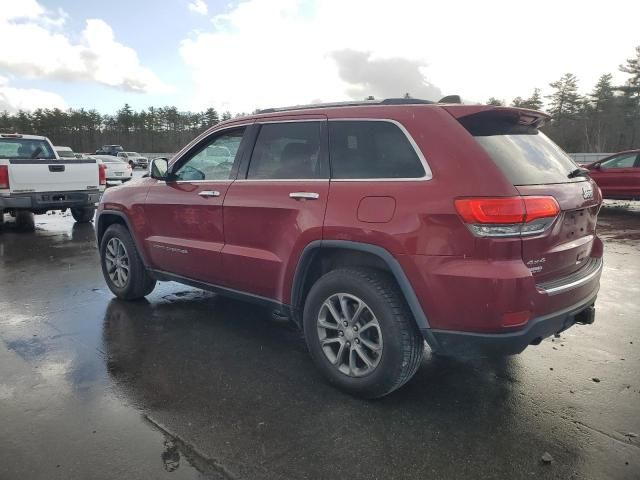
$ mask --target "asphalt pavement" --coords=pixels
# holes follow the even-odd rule
[[[281,479],[518,479],[522,478],[639,479],[640,471],[640,205],[609,201],[600,214],[599,231],[605,242],[605,265],[595,324],[573,328],[512,358],[463,360],[432,358],[427,352],[419,372],[404,388],[379,401],[362,401],[343,394],[326,383],[312,364],[300,335],[286,323],[273,320],[267,310],[173,283],[161,283],[147,301],[128,303],[115,300],[102,280],[93,225],[76,225],[69,214],[36,215],[34,229],[20,229],[8,216],[0,235],[0,479],[158,479],[162,478]]]

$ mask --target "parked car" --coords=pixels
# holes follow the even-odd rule
[[[118,153],[124,151],[123,147],[120,145],[103,145],[100,149],[96,150],[95,155],[108,155],[117,156]]]
[[[148,158],[143,156],[136,152],[119,152],[116,156],[126,161],[131,165],[132,169],[139,167],[146,169],[148,168]]]
[[[381,397],[405,384],[420,366],[425,340],[436,355],[512,355],[578,323],[593,323],[604,249],[595,229],[601,198],[594,182],[538,129],[549,116],[529,110],[491,106],[439,104],[411,99],[390,99],[384,101],[275,109],[221,123],[199,136],[170,160],[153,159],[149,178],[105,193],[98,212],[97,233],[103,273],[108,286],[118,298],[133,300],[149,295],[158,281],[171,280],[260,303],[289,318],[302,329],[313,361],[328,379],[342,389],[364,397]]]
[[[73,217],[78,223],[90,222],[94,217],[95,205],[98,201],[106,183],[105,171],[95,159],[79,160],[59,156],[50,141],[44,136],[16,134],[0,134],[0,224],[4,219],[4,213],[18,214],[22,212],[30,212],[34,214],[42,214],[52,210],[65,211],[70,208]]]
[[[600,188],[604,198],[613,199],[631,200],[635,199],[640,200],[640,149],[636,149],[617,153],[586,166],[589,171],[590,175]]]
[[[94,155],[91,157],[98,160],[105,166],[106,172],[106,180],[108,184],[116,181],[124,183],[132,179],[133,173],[132,167],[126,160],[109,155]]]

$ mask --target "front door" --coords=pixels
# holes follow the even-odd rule
[[[223,280],[221,256],[224,240],[222,205],[232,181],[233,164],[240,158],[241,145],[247,126],[217,132],[200,142],[169,166],[173,175],[170,181],[158,181],[149,190],[145,206],[145,218],[148,223],[148,235],[145,241],[152,268],[183,277],[213,284],[220,284]]]
[[[304,121],[280,120],[266,120],[256,125],[259,131],[248,165],[242,166],[238,179],[229,188],[224,204],[224,225],[226,242],[222,254],[222,261],[227,287],[281,302],[288,302],[288,286],[303,248],[312,241],[321,239],[329,186],[329,171],[327,159],[326,118],[315,114]]]

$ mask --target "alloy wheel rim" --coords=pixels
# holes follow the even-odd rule
[[[128,283],[130,267],[128,253],[123,243],[120,239],[114,237],[108,241],[105,252],[105,264],[107,272],[112,283],[119,288],[124,288]]]
[[[343,293],[337,293],[326,299],[321,306],[317,319],[317,331],[322,351],[333,367],[342,373],[350,377],[363,377],[373,372],[381,360],[383,349],[383,338],[379,322],[372,310],[363,300],[351,294]]]

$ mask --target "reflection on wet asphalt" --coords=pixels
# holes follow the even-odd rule
[[[422,478],[640,478],[640,416],[640,206],[615,203],[603,208],[598,227],[606,243],[606,265],[594,326],[578,326],[513,358],[460,360],[426,357],[417,375],[407,386],[380,401],[366,402],[346,396],[325,383],[311,363],[300,335],[286,324],[274,322],[266,310],[172,283],[164,283],[145,301],[130,303],[114,300],[101,279],[92,225],[75,225],[69,215],[36,216],[35,231],[19,232],[9,218],[0,236],[0,479],[27,478]],[[550,465],[540,459],[546,451],[554,458]]]

